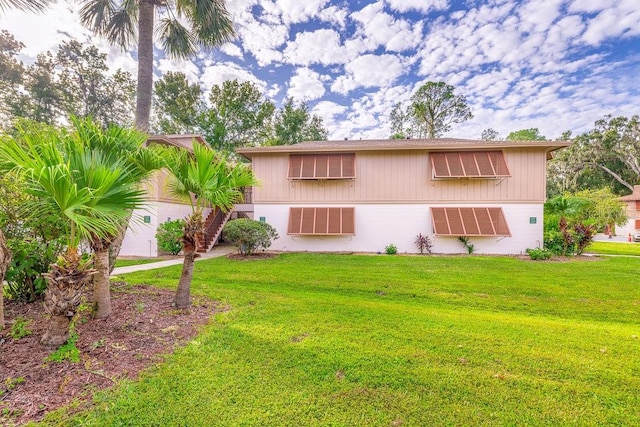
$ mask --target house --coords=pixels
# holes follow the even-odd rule
[[[505,254],[522,254],[528,248],[542,247],[543,241],[543,207],[546,197],[546,163],[552,151],[568,146],[569,142],[547,141],[483,141],[445,138],[437,139],[314,141],[285,146],[241,148],[238,153],[250,160],[255,174],[262,185],[253,189],[253,217],[276,227],[280,236],[270,249],[285,251],[338,251],[383,252],[387,245],[394,244],[400,253],[414,253],[418,251],[415,241],[418,234],[428,235],[433,240],[433,251],[439,253],[460,253],[466,251],[458,237],[466,235],[478,253]]]
[[[135,210],[120,251],[120,255],[127,256],[140,256],[153,257],[158,256],[159,251],[155,235],[158,227],[161,223],[171,220],[182,219],[191,213],[191,206],[183,201],[176,199],[167,193],[166,184],[168,175],[167,171],[157,171],[145,185],[148,197],[148,202],[145,208]],[[229,218],[230,213],[224,213],[207,208],[204,214],[206,215],[205,225],[207,239],[199,250],[205,251],[211,248],[219,236],[222,224]],[[203,137],[199,135],[150,135],[146,144],[158,144],[177,147],[192,151],[193,141],[203,144],[207,144]]]
[[[622,235],[626,236],[631,235],[640,230],[640,185],[634,185],[632,194],[618,198],[626,204],[626,211],[628,219],[626,224],[618,229],[618,235]]]

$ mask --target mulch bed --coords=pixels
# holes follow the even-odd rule
[[[5,301],[6,329],[0,333],[0,425],[17,425],[39,420],[48,412],[77,400],[89,401],[95,391],[112,386],[120,379],[135,379],[142,370],[162,361],[165,356],[186,343],[197,334],[201,326],[208,323],[213,313],[225,310],[213,301],[198,297],[193,299],[191,309],[184,311],[172,309],[174,292],[147,286],[128,286],[123,283],[112,284],[112,314],[107,321],[89,319],[89,313],[82,313],[75,325],[79,336],[76,345],[80,353],[80,362],[74,363],[67,361],[59,362],[45,361],[52,352],[39,345],[39,339],[43,335],[46,318],[41,302],[28,304]],[[28,319],[29,336],[19,339],[13,339],[10,334],[12,325],[20,318]]]

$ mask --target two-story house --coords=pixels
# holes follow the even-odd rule
[[[545,141],[485,141],[455,139],[407,140],[321,141],[305,142],[289,146],[240,148],[237,152],[251,161],[254,172],[262,185],[253,189],[254,219],[265,221],[276,228],[280,236],[270,249],[285,251],[336,251],[383,252],[388,244],[394,244],[400,253],[414,253],[418,251],[414,241],[419,233],[430,236],[433,242],[433,251],[439,253],[460,253],[466,251],[457,237],[466,236],[474,246],[476,253],[519,254],[530,248],[541,247],[543,242],[543,207],[546,197],[546,162],[552,151],[568,146],[569,142]]]

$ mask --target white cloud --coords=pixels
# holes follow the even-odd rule
[[[301,101],[308,101],[317,99],[321,97],[325,94],[325,89],[320,74],[308,68],[297,68],[294,75],[290,80],[289,87],[287,92],[287,96],[291,96]]]
[[[406,20],[399,18],[395,18],[391,15],[383,11],[383,3],[379,0],[378,2],[369,4],[359,11],[352,13],[351,18],[358,22],[358,29],[355,34],[356,37],[362,37],[365,45],[369,51],[375,50],[378,46],[385,46],[388,51],[400,52],[415,48],[420,42],[422,38],[422,32],[423,24],[421,20],[413,24]]]
[[[329,0],[307,0],[303,1],[297,0],[274,0],[281,12],[283,20],[285,24],[305,22],[309,19],[317,16]]]
[[[221,84],[225,81],[233,80],[237,80],[240,82],[250,82],[255,84],[263,94],[267,87],[267,83],[259,79],[252,73],[232,62],[227,62],[225,63],[208,65],[204,67],[202,74],[200,77],[200,81],[204,87],[205,92],[208,92],[212,86]]]
[[[414,10],[417,11],[426,13],[432,10],[444,10],[448,8],[449,4],[448,0],[386,0],[386,1],[392,9],[402,13]]]
[[[331,90],[338,93],[345,94],[359,87],[378,87],[390,85],[406,70],[400,59],[394,55],[377,55],[367,54],[359,57],[345,65],[345,75],[338,77],[331,86]]]
[[[221,51],[227,55],[241,59],[243,59],[243,55],[242,50],[239,46],[233,43],[224,43],[220,48]]]
[[[288,42],[283,52],[285,61],[292,64],[301,65],[321,64],[325,65],[338,64],[342,64],[348,60],[345,49],[340,43],[340,36],[334,29],[321,29],[311,32],[302,32],[297,34],[294,40]]]

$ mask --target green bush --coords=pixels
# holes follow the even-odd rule
[[[156,234],[156,238],[160,249],[173,255],[177,255],[182,249],[181,239],[184,233],[184,229],[185,221],[182,219],[177,219],[164,222],[159,225]]]
[[[273,240],[278,238],[277,231],[270,225],[266,223],[244,218],[240,218],[228,222],[224,227],[225,238],[238,246],[239,253],[243,255],[249,255],[257,250],[269,248]]]
[[[385,249],[386,254],[390,255],[394,255],[397,254],[397,248],[394,244],[390,244],[386,246]]]
[[[528,248],[526,251],[529,256],[530,256],[531,260],[546,260],[550,259],[553,255],[551,251],[544,248],[538,248],[532,249]]]

